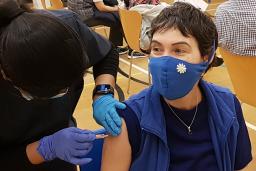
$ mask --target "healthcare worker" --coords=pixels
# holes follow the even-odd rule
[[[149,69],[152,75],[153,85],[147,89],[132,97],[125,102],[127,106],[125,110],[119,112],[124,120],[122,132],[119,137],[110,137],[105,140],[103,151],[103,160],[102,171],[155,171],[231,171],[244,169],[252,159],[251,148],[251,144],[239,101],[229,90],[207,82],[202,79],[202,77],[212,64],[218,40],[216,28],[210,17],[206,16],[203,12],[189,4],[181,2],[176,2],[170,7],[163,10],[158,17],[153,20],[151,27],[151,49],[149,64]]]
[[[86,69],[93,66],[93,72],[96,84],[93,95],[93,110],[96,121],[104,126],[111,135],[116,135],[120,133],[121,120],[116,112],[116,108],[122,109],[126,106],[113,98],[113,89],[117,72],[118,60],[118,54],[111,43],[92,31],[85,25],[84,25],[74,13],[67,11],[58,11],[51,13],[44,11],[32,11],[20,5],[12,0],[0,0],[0,67],[1,71],[0,78],[0,114],[1,118],[0,131],[0,147],[1,151],[0,160],[0,170],[23,171],[75,171],[77,164],[86,164],[92,160],[85,156],[92,149],[95,136],[91,131],[78,129],[71,126],[72,115],[83,89],[83,77]]]

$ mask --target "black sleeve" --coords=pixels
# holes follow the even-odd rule
[[[119,54],[110,42],[110,41],[93,31],[78,17],[78,15],[73,12],[66,10],[61,10],[47,11],[39,10],[36,12],[41,13],[51,14],[53,15],[61,20],[66,24],[70,26],[78,35],[84,47],[88,57],[89,61],[89,62],[86,67],[87,68],[93,67],[94,78],[102,74],[110,74],[114,76],[116,78],[117,73],[117,69],[119,62]]]
[[[240,104],[240,103],[236,97],[234,97],[235,104],[236,110],[237,118],[239,125],[239,130],[237,139],[237,143],[235,159],[235,165],[234,169],[236,170],[240,170],[244,168],[252,159],[251,148],[251,143],[249,137],[248,131],[246,126],[242,111]]]
[[[1,150],[0,160],[1,170],[12,170],[16,169],[18,170],[22,168],[24,170],[30,170],[31,166],[32,168],[33,166],[28,159],[26,153],[26,146],[24,145],[25,146],[21,146],[18,148],[13,147],[10,149],[11,148],[6,148]],[[6,166],[6,169],[3,169],[4,166]]]
[[[99,75],[104,74],[109,74],[114,76],[115,79],[117,75],[117,71],[119,63],[119,55],[116,49],[112,44],[112,47],[110,51],[103,60],[102,60],[95,65],[93,67],[93,75],[95,80]]]
[[[94,80],[98,76],[102,74],[108,74],[113,75],[115,79],[117,75],[117,70],[119,63],[119,55],[117,51],[111,43],[103,37],[95,32],[88,28],[86,24],[81,21],[80,19],[75,16],[78,28],[79,32],[78,30],[79,35],[84,43],[89,60],[90,66],[86,67],[88,68],[92,66],[93,66],[93,70]]]
[[[36,164],[36,165],[30,163],[26,153],[26,145],[21,145],[18,147],[13,147],[9,148],[1,149],[0,162],[1,170],[8,171],[76,171],[76,166],[59,159],[55,159],[51,161],[44,162],[40,164]]]

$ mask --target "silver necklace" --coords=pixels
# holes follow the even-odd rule
[[[191,125],[187,125],[174,111],[171,106],[167,103],[169,108],[170,108],[172,112],[181,123],[187,128],[189,136],[190,135],[192,134],[191,126],[193,125],[195,118],[197,114],[198,106],[198,96],[197,94],[196,103],[197,103],[194,115],[192,120],[190,124]]]

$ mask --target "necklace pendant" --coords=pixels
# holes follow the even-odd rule
[[[191,135],[192,133],[192,131],[190,127],[188,127],[188,134]]]

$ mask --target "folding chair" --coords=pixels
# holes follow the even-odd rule
[[[141,14],[136,11],[131,11],[124,9],[119,8],[119,13],[124,34],[126,41],[129,47],[133,50],[131,54],[129,72],[128,84],[127,93],[129,94],[130,87],[131,75],[133,59],[133,54],[135,51],[143,53],[141,50],[140,45],[140,36],[142,24],[142,18]],[[150,77],[150,73],[148,72],[149,85],[151,82]]]
[[[50,2],[51,6],[47,8],[52,9],[63,9],[64,7],[64,6],[61,0],[47,0]]]
[[[64,6],[61,0],[33,0],[33,5],[35,9],[48,9],[52,10],[59,9],[64,9]]]
[[[242,102],[253,106],[256,107],[256,75],[255,77],[256,69],[256,56],[242,56],[233,54],[230,52],[222,48],[220,48],[220,53],[223,58],[232,82],[234,89],[235,92],[238,97]]]
[[[46,8],[44,0],[33,0],[33,8],[36,9],[45,9]]]
[[[51,10],[64,9],[64,6],[61,0],[41,0],[45,2],[42,3],[45,3],[46,10],[47,9]]]
[[[104,33],[105,38],[109,39],[107,38],[109,38],[106,28],[107,30],[106,26],[102,25],[99,25],[95,26],[91,26],[90,28],[94,31],[98,33],[100,33],[96,31],[99,29],[102,29]]]
[[[164,2],[168,4],[173,4],[174,0],[160,0],[160,2]]]

